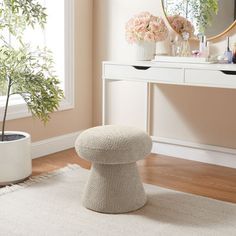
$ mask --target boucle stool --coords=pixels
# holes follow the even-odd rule
[[[87,208],[98,212],[109,213],[123,213],[136,210],[142,207],[146,202],[146,197],[143,186],[140,179],[137,168],[136,161],[142,159],[150,153],[152,145],[151,138],[143,131],[133,127],[120,126],[116,125],[108,125],[106,126],[101,126],[89,129],[81,133],[77,139],[75,144],[75,148],[79,156],[87,160],[92,162],[91,172],[83,198],[83,205]]]

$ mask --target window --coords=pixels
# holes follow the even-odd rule
[[[55,1],[51,0],[39,0],[47,9],[47,24],[44,30],[40,29],[30,29],[26,31],[25,36],[25,41],[36,47],[38,46],[42,47],[47,46],[53,53],[56,73],[61,80],[61,86],[64,91],[65,99],[61,102],[59,110],[63,110],[73,108],[74,104],[74,35],[74,0],[59,0]],[[13,95],[15,96],[11,96],[7,119],[14,119],[23,117],[30,116],[26,105],[21,97],[17,95]],[[0,94],[0,114],[3,114],[3,108],[5,104],[5,98]],[[3,119],[0,117],[0,121]]]

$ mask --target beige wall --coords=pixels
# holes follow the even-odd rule
[[[92,124],[92,14],[93,0],[76,0],[75,9],[76,14],[75,29],[76,38],[75,41],[75,66],[76,70],[75,75],[75,108],[70,110],[54,113],[51,120],[46,127],[40,122],[31,118],[18,119],[7,122],[7,130],[19,130],[29,132],[32,136],[32,140],[36,141],[81,130],[90,127]]]
[[[165,85],[161,85],[154,88],[154,105],[155,125],[153,125],[153,133],[157,136],[214,145],[236,148],[236,90],[217,89],[194,87],[185,87]],[[149,11],[156,15],[162,15],[162,10],[159,0],[127,0],[94,0],[94,82],[93,86],[94,90],[94,117],[94,125],[101,124],[101,62],[104,60],[117,60],[121,61],[128,60],[132,60],[133,50],[132,46],[126,43],[124,35],[124,26],[126,22],[132,15],[141,11]],[[225,46],[225,41],[214,43],[212,48],[213,54],[223,53]],[[236,33],[231,40],[236,42]]]

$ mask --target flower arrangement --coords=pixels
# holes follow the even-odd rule
[[[168,16],[168,19],[170,24],[174,30],[178,33],[183,36],[184,34],[188,33],[190,38],[191,37],[194,35],[194,31],[195,31],[194,27],[190,21],[183,17],[179,15],[174,15],[172,16]]]
[[[168,29],[165,23],[162,18],[155,16],[154,16],[148,12],[141,12],[133,17],[127,22],[126,27],[126,38],[129,43],[136,43],[140,41],[155,42],[159,41],[163,41],[167,38],[168,34]]]

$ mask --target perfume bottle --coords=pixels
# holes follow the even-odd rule
[[[206,41],[205,44],[204,53],[204,57],[208,59],[210,59],[210,47],[211,45],[209,41]]]
[[[206,36],[204,35],[200,35],[200,36],[199,40],[200,38],[199,46],[199,56],[204,57],[205,57],[206,47],[207,41],[206,40]]]
[[[235,65],[236,63],[236,41],[234,44],[233,51],[233,56],[232,61]]]
[[[229,47],[230,43],[229,37],[227,37],[227,47],[225,52],[224,55],[228,61],[229,64],[233,62],[232,61],[233,55],[231,50],[230,49],[230,45]]]
[[[190,36],[188,32],[183,32],[182,35],[182,40],[180,48],[180,56],[183,57],[187,57],[191,56],[190,46],[189,41],[189,36]]]

